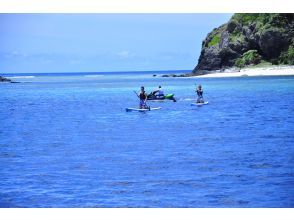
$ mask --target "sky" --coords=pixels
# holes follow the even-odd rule
[[[233,14],[206,14],[199,14],[0,14],[0,73],[30,73],[53,72],[92,72],[125,71],[180,70],[192,70],[196,65],[200,54],[202,42],[210,31],[228,21]]]

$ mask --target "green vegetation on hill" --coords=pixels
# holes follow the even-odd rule
[[[235,63],[235,67],[236,66],[241,68],[247,65],[251,65],[253,64],[255,65],[261,62],[261,57],[258,53],[257,50],[250,50],[246,52],[241,56],[243,57],[236,59]]]
[[[209,43],[208,46],[210,47],[211,46],[218,45],[220,41],[220,36],[221,35],[217,34],[215,35],[214,35],[212,39]]]
[[[294,47],[292,44],[287,51],[282,52],[280,56],[278,61],[280,65],[281,64],[285,64],[294,65]]]

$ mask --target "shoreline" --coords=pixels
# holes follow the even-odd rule
[[[275,66],[271,67],[254,67],[241,69],[240,71],[236,70],[232,70],[228,69],[223,72],[213,72],[203,75],[194,76],[190,76],[190,77],[203,78],[215,78],[236,77],[242,77],[263,76],[294,76],[294,66]]]

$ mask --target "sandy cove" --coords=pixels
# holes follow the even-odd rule
[[[210,73],[208,74],[198,76],[194,76],[192,77],[203,78],[211,78],[226,77],[230,77],[259,76],[290,76],[294,75],[294,66],[274,66],[272,67],[266,67],[246,68],[242,69],[239,71],[230,70],[226,70],[223,72]]]

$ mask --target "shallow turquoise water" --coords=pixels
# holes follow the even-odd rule
[[[15,84],[0,84],[1,97],[0,102],[0,207],[293,207],[294,163],[293,135],[294,123],[293,113],[294,107],[294,77],[262,77],[211,79],[171,78],[152,77],[148,74],[134,75],[113,75],[107,76],[64,76],[56,77],[44,76],[32,78],[16,78],[23,83]],[[149,103],[153,107],[162,106],[161,110],[144,113],[134,112],[125,112],[125,107],[137,107],[138,101],[132,90],[138,90],[141,85],[145,85],[147,92],[155,88],[161,83],[166,93],[174,93],[179,102]],[[195,97],[195,84],[201,83],[204,88],[204,96],[210,105],[191,108],[190,104]]]

